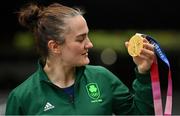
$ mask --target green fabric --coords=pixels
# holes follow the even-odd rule
[[[133,89],[135,90],[134,94],[130,93],[128,88],[113,74],[105,68],[100,66],[95,66],[87,65],[83,67],[77,68],[76,73],[76,78],[74,86],[74,98],[68,95],[60,88],[56,86],[49,81],[47,76],[42,69],[40,64],[38,70],[33,74],[24,82],[13,90],[10,94],[8,98],[6,109],[6,115],[14,114],[19,115],[40,115],[44,114],[49,115],[57,114],[64,115],[76,114],[81,115],[90,115],[123,114],[154,114],[152,97],[151,88],[150,77],[148,73],[144,75],[136,73],[136,79],[133,84]]]

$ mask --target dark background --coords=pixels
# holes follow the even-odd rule
[[[0,12],[1,16],[0,20],[1,30],[1,40],[2,42],[6,42],[6,44],[11,42],[11,38],[13,38],[13,34],[19,30],[22,30],[22,28],[18,23],[16,15],[16,13],[20,8],[23,5],[29,2],[36,2],[40,4],[47,5],[50,3],[57,2],[62,3],[62,4],[74,7],[79,7],[83,8],[86,12],[85,17],[88,23],[90,29],[107,29],[111,30],[118,29],[159,29],[168,30],[172,29],[175,30],[179,30],[180,28],[179,24],[180,16],[179,17],[180,13],[179,14],[180,9],[179,5],[177,2],[170,0],[162,0],[164,1],[158,0],[15,0],[9,1],[11,0],[5,0],[0,6]]]
[[[9,1],[11,0],[7,0],[2,2],[1,5],[0,9],[1,17],[1,30],[3,35],[5,36],[10,35],[14,32],[21,28],[17,22],[16,14],[15,16],[14,12],[18,11],[21,6],[31,1],[46,5],[50,4],[48,3],[58,2],[68,6],[77,7],[75,6],[82,7],[87,12],[85,16],[88,22],[90,28],[111,29],[166,29],[180,29],[179,22],[180,18],[179,14],[180,8],[178,3],[172,0],[163,0],[165,1],[157,0],[17,0]]]
[[[75,7],[80,7],[86,11],[85,17],[87,21],[89,28],[93,30],[100,29],[109,31],[114,30],[126,30],[130,29],[139,30],[139,29],[144,30],[148,29],[155,30],[172,30],[180,32],[180,28],[179,21],[180,21],[179,14],[180,8],[178,3],[174,1],[166,0],[162,1],[158,0],[98,0],[35,0],[32,2],[37,2],[40,4],[48,5],[49,3],[58,2],[68,6]],[[0,88],[1,92],[0,97],[0,104],[4,104],[8,94],[10,90],[11,90],[25,80],[32,72],[36,70],[36,64],[38,56],[34,51],[25,52],[21,52],[17,50],[13,47],[13,37],[16,32],[26,30],[19,25],[17,20],[16,13],[22,5],[23,5],[31,1],[29,0],[7,0],[0,4],[0,10],[0,40],[1,38],[0,47]],[[97,51],[93,51],[93,49],[90,53],[91,64],[102,65],[106,67],[118,76],[121,75],[121,80],[130,87],[131,84],[134,78],[129,78],[134,76],[134,74],[128,72],[133,72],[134,68],[134,65],[131,58],[129,57],[118,55],[118,59],[116,63],[110,66],[106,65],[101,62],[98,54],[101,52]],[[179,101],[177,99],[180,95],[180,85],[179,87],[180,78],[179,80],[180,75],[179,71],[180,67],[179,53],[179,49],[171,51],[168,51],[167,55],[172,64],[171,64],[174,87],[175,94],[174,99],[176,99],[173,111],[174,114],[180,114],[180,113],[177,109],[178,105],[180,105]],[[160,60],[159,62],[161,67],[160,72],[161,77],[167,77],[167,68]],[[167,86],[167,78],[161,78],[162,89],[164,94]],[[179,41],[180,37],[176,39]],[[1,115],[1,109],[0,112]]]

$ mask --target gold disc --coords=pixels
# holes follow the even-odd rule
[[[143,38],[139,35],[135,34],[137,35],[135,35],[129,40],[128,51],[129,55],[134,56],[132,57],[140,55],[141,51],[143,47]]]

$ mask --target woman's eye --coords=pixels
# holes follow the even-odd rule
[[[83,42],[85,39],[85,37],[83,36],[80,37],[76,40],[79,42]]]
[[[84,39],[79,39],[76,41],[80,42],[83,42]]]
[[[80,35],[77,39],[78,42],[82,42],[88,38],[88,35],[87,34],[84,34]]]

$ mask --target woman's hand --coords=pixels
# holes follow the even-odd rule
[[[151,67],[152,64],[155,57],[154,48],[154,46],[148,42],[144,37],[143,39],[143,49],[141,51],[140,55],[138,56],[133,57],[133,60],[136,65],[137,65],[138,71],[138,72],[142,74],[147,72]],[[128,42],[125,42],[126,49],[128,46]]]

